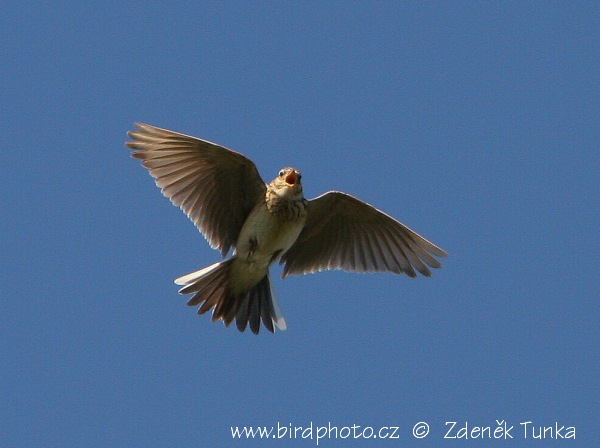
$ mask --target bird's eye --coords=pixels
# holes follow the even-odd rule
[[[280,177],[284,176],[285,172],[284,174],[284,170],[280,170],[279,175]]]

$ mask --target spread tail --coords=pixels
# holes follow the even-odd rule
[[[268,272],[266,276],[249,290],[238,294],[232,294],[228,285],[233,258],[214,264],[176,279],[174,283],[184,286],[179,290],[180,294],[196,293],[187,303],[190,307],[199,305],[198,314],[203,314],[212,308],[212,322],[221,319],[227,327],[234,320],[239,331],[244,332],[248,324],[253,334],[259,334],[261,319],[266,329],[273,333],[276,327],[281,330],[285,330],[287,326],[272,289]]]

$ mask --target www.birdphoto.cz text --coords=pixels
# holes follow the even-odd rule
[[[469,422],[445,421],[445,427],[432,431],[428,423],[422,421],[412,425],[412,431],[401,426],[367,426],[356,424],[339,426],[330,422],[326,425],[315,426],[312,420],[307,426],[296,426],[291,423],[285,424],[279,422],[274,426],[230,426],[232,439],[297,439],[314,440],[317,446],[324,441],[331,439],[396,439],[413,437],[418,439],[427,438],[436,438],[440,436],[444,439],[525,439],[576,439],[576,427],[555,422],[551,424],[541,424],[531,421],[524,421],[514,424],[510,424],[504,420],[496,420],[495,425],[475,425]]]

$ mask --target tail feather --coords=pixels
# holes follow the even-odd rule
[[[242,299],[237,312],[236,317],[236,326],[240,332],[244,332],[247,326],[250,314],[249,305],[250,301],[250,297],[247,293]]]
[[[216,263],[200,270],[175,279],[175,283],[184,286],[178,291],[182,294],[195,293],[187,303],[190,307],[199,305],[198,314],[203,314],[212,308],[212,322],[221,319],[225,326],[229,326],[235,319],[238,330],[243,332],[248,325],[253,333],[259,334],[261,320],[266,329],[273,333],[276,327],[281,330],[286,330],[287,326],[273,292],[268,274],[257,284],[248,291],[233,295],[228,285],[233,258],[225,261]]]
[[[200,315],[204,314],[216,305],[219,299],[223,295],[224,291],[220,290],[215,292],[211,295],[205,294],[208,298],[206,301],[202,302],[201,292],[195,295],[187,304],[189,306],[194,306],[195,304],[189,303],[193,300],[201,305],[198,309],[197,314]],[[214,322],[215,319],[211,320]]]
[[[205,275],[219,267],[223,262],[217,262],[213,264],[199,270],[186,275],[180,277],[174,280],[175,284],[183,286],[192,284],[201,277]]]
[[[260,302],[261,306],[261,319],[264,325],[270,332],[274,333],[273,321],[272,316],[274,315],[274,311],[272,305],[272,298],[270,293],[271,291],[269,275],[267,274],[264,278],[260,283],[261,289],[259,293],[261,298]]]
[[[272,308],[272,314],[274,323],[276,327],[282,331],[287,330],[287,325],[284,317],[282,312],[280,308],[272,285],[269,285]]]
[[[179,292],[182,294],[195,293],[193,297],[186,303],[190,306],[195,306],[200,304],[203,302],[209,302],[211,305],[198,314],[202,314],[218,303],[216,301],[219,296],[216,292],[225,288],[226,277],[218,274],[218,272],[206,278],[202,282],[198,281],[190,291],[183,288]],[[212,300],[207,300],[204,298],[209,298]]]
[[[241,320],[236,320],[239,330],[241,326],[245,327],[245,321],[249,324],[250,328],[253,333],[257,334],[259,330],[261,320],[269,332],[274,332],[274,328],[273,324],[275,316],[271,291],[269,275],[267,274],[255,287],[246,293],[243,302],[245,305],[245,310],[239,309],[238,314]]]
[[[260,310],[261,306],[261,302],[260,297],[255,297],[250,300],[250,310],[248,319],[248,323],[252,332],[257,334],[260,327],[260,320],[261,314]]]

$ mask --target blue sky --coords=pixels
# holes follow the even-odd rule
[[[600,12],[597,2],[201,2],[104,4],[8,2],[0,18],[0,48],[3,214],[0,220],[2,312],[0,316],[0,445],[8,447],[316,446],[317,426],[398,427],[396,439],[324,438],[318,446],[531,446],[520,425],[576,427],[576,441],[535,440],[536,446],[592,446],[599,441],[600,387],[599,220]],[[147,173],[122,144],[136,120],[218,142],[252,158],[267,181],[286,165],[301,169],[307,198],[335,189],[353,194],[387,212],[448,251],[449,256],[431,278],[330,272],[274,281],[289,330],[255,337],[195,315],[171,280],[220,259],[186,217],[162,196]],[[313,427],[313,439],[232,440],[231,426],[274,426]],[[497,420],[513,425],[513,440],[444,440],[448,421],[495,429]],[[412,436],[412,427],[421,420],[430,424],[430,434],[422,441]]]

